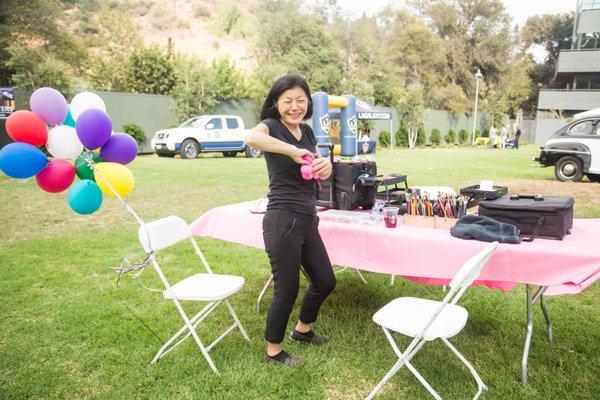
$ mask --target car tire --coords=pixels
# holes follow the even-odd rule
[[[582,162],[577,158],[573,156],[562,156],[557,162],[555,166],[555,175],[558,180],[564,182],[578,182],[582,180],[583,174],[583,169]]]
[[[186,159],[192,159],[197,157],[200,153],[200,147],[197,141],[193,139],[187,139],[183,141],[180,151],[181,158]]]
[[[592,182],[596,183],[600,183],[600,174],[592,174],[588,173],[587,175],[586,173],[587,178]]]
[[[175,157],[175,154],[169,154],[161,153],[157,153],[158,157],[162,157],[171,158]]]
[[[249,146],[246,146],[245,151],[244,150],[246,158],[258,158],[262,155],[262,151],[253,148]]]
[[[237,152],[233,151],[230,151],[226,152],[222,152],[223,156],[226,157],[235,157],[237,156]]]

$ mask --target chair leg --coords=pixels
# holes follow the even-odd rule
[[[250,341],[250,339],[245,329],[242,325],[228,299],[226,299],[225,302],[233,318],[241,332],[246,341]]]
[[[487,387],[482,380],[474,368],[458,350],[445,338],[440,338],[452,351],[467,367],[476,381],[478,386],[478,390],[472,400],[477,400],[484,390],[487,390]]]
[[[191,335],[191,334],[185,323],[181,329],[170,338],[161,348],[155,356],[151,363],[156,363],[158,360],[171,351]],[[190,321],[195,329],[198,324],[211,313],[213,309],[217,306],[219,302],[211,302],[205,306],[202,310],[197,313]],[[186,331],[188,333],[176,343],[171,346],[172,343]]]
[[[414,339],[407,348],[404,353],[400,352],[389,330],[382,327],[387,339],[390,343],[393,350],[399,359],[390,370],[372,391],[365,400],[372,400],[388,381],[400,370],[403,365],[406,365],[417,378],[437,400],[442,400],[439,396],[411,364],[409,368],[409,362],[425,343],[425,341],[421,339]]]
[[[415,376],[429,392],[436,400],[442,400],[441,396],[436,392],[420,373],[413,367],[411,363],[407,361],[406,366]]]
[[[399,359],[388,372],[372,391],[364,400],[372,400],[383,387],[400,369],[404,365],[405,361],[404,359]]]
[[[257,299],[256,310],[257,314],[261,313],[260,312],[260,308],[262,300],[272,282],[273,282],[274,276],[271,274],[261,291]]]
[[[359,269],[355,269],[355,270],[359,277],[361,279],[363,283],[367,284],[367,282],[363,275]]]
[[[185,325],[189,330],[192,336],[196,342],[201,352],[207,361],[212,370],[218,375],[220,374],[208,352],[199,337],[195,329],[187,315],[176,297],[173,300],[181,316],[184,321]],[[214,309],[212,307],[211,311]]]

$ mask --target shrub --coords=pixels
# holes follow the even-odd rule
[[[211,15],[211,10],[209,6],[205,4],[195,4],[192,8],[192,10],[194,17],[198,18],[199,17],[210,17]]]
[[[433,129],[431,132],[430,140],[432,144],[432,145],[436,146],[440,145],[441,141],[441,132],[437,129]]]
[[[130,123],[132,124],[127,124],[123,125],[123,131],[133,137],[136,141],[139,144],[143,143],[146,139],[146,136],[144,131],[142,127],[136,124]]]
[[[422,127],[420,127],[417,132],[416,145],[419,146],[424,146],[426,145],[426,141],[427,139],[425,129]]]
[[[396,132],[395,137],[395,143],[396,147],[408,147],[408,133],[407,129],[403,128],[401,128]]]
[[[388,148],[390,145],[390,132],[386,131],[381,131],[378,136],[379,145],[383,148]]]
[[[466,129],[462,129],[459,131],[458,138],[460,144],[464,144],[468,142],[469,136],[469,134]]]
[[[456,141],[456,133],[455,131],[451,129],[444,137],[444,139],[447,144],[454,144]]]
[[[477,138],[482,137],[482,134],[480,130],[476,130],[475,133],[475,138]]]
[[[489,137],[489,130],[487,129],[485,129],[482,134],[482,137]]]

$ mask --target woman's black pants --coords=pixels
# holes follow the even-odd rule
[[[309,284],[303,299],[299,316],[300,321],[307,324],[315,322],[320,308],[325,299],[334,289],[336,282],[330,261],[318,230],[319,218],[315,215],[295,213],[285,210],[267,210],[263,220],[263,235],[266,251],[269,257],[274,278],[274,293],[270,306],[267,318],[265,338],[270,343],[281,343],[284,337],[288,321],[299,290],[299,277],[301,264],[309,280]]]

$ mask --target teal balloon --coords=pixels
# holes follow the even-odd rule
[[[75,212],[82,215],[88,215],[93,213],[98,210],[101,206],[103,198],[101,190],[95,182],[87,179],[85,180],[81,180],[72,185],[68,193],[68,202],[71,209]]]
[[[70,107],[69,106],[69,110],[65,119],[63,122],[63,125],[67,125],[72,127],[74,128],[76,127],[76,123],[72,116],[70,109]]]

